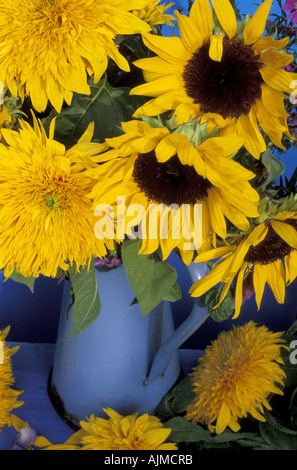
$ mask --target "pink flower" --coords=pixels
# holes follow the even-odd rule
[[[94,263],[95,267],[104,267],[102,266],[111,267],[119,266],[121,264],[121,260],[119,258],[111,257],[113,258],[104,257],[103,259],[99,259]]]
[[[295,25],[297,24],[297,12],[296,1],[294,0],[287,0],[283,7],[281,8],[285,11],[290,11],[290,15],[289,13],[286,17],[287,20],[291,19],[292,24]]]

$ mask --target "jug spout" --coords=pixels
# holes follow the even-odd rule
[[[154,360],[149,373],[143,383],[148,384],[155,379],[163,375],[172,357],[179,347],[204,323],[208,316],[203,302],[201,298],[195,298],[193,307],[191,312],[185,320],[163,344],[156,353]],[[192,262],[187,268],[191,281],[194,282],[204,276],[209,271],[209,267],[203,263],[196,263]]]

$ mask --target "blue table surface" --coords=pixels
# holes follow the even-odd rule
[[[59,416],[50,401],[47,391],[47,383],[49,375],[53,363],[55,344],[39,343],[19,343],[20,348],[12,357],[12,363],[15,380],[15,384],[14,389],[24,391],[19,400],[25,403],[20,407],[15,409],[14,414],[21,418],[36,430],[37,434],[44,436],[55,444],[62,443],[74,432]],[[184,349],[179,351],[180,360],[183,372],[187,374],[197,362],[197,357],[202,353],[197,350],[188,350]],[[12,442],[17,433],[13,427],[6,426],[0,433],[0,450],[10,450]],[[10,347],[14,347],[17,343],[11,342],[7,342]]]

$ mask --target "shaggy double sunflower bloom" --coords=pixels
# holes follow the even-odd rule
[[[29,95],[35,110],[41,112],[45,110],[49,100],[56,110],[60,112],[64,99],[67,104],[71,103],[73,93],[91,94],[87,81],[87,74],[94,76],[95,83],[100,79],[107,67],[109,57],[124,71],[130,70],[127,60],[121,55],[115,42],[116,36],[147,32],[151,30],[148,24],[129,11],[144,8],[149,4],[149,0],[0,0],[0,79],[5,87],[15,96]]]
[[[256,326],[252,321],[242,326],[236,327],[229,331],[220,333],[217,339],[207,347],[203,356],[199,358],[198,363],[191,373],[192,386],[196,396],[187,410],[185,418],[190,421],[207,425],[209,429],[219,434],[223,432],[228,426],[232,431],[237,432],[240,428],[240,419],[251,416],[258,421],[266,421],[264,415],[265,409],[272,410],[268,400],[271,394],[283,394],[282,388],[284,384],[285,373],[281,367],[284,363],[281,354],[281,348],[285,347],[281,338],[281,333],[272,333],[264,326]]]
[[[105,141],[111,148],[100,156],[91,157],[94,163],[101,163],[85,173],[90,177],[98,180],[90,195],[94,202],[93,207],[108,205],[112,210],[112,217],[118,223],[115,232],[111,232],[110,237],[122,238],[126,235],[133,237],[139,236],[142,240],[142,246],[139,253],[149,254],[161,248],[165,260],[174,248],[178,248],[185,263],[189,264],[193,258],[194,250],[209,250],[212,246],[213,238],[216,233],[225,239],[227,231],[226,218],[241,230],[248,230],[250,226],[248,217],[257,217],[259,196],[248,181],[255,175],[230,158],[244,143],[240,137],[216,137],[207,139],[199,144],[194,145],[186,134],[180,133],[178,127],[172,134],[166,126],[152,126],[146,122],[135,120],[121,124],[125,134]],[[199,204],[202,209],[201,219],[195,210]],[[131,212],[133,203],[138,210],[138,216]],[[119,195],[123,198],[123,208],[119,202]],[[180,208],[188,210],[188,217]],[[162,231],[166,223],[169,230]],[[201,128],[196,122],[196,132]],[[125,219],[120,217],[124,213]]]
[[[109,419],[100,418],[93,415],[86,421],[80,421],[80,429],[68,438],[64,444],[53,444],[42,436],[38,436],[33,443],[34,446],[41,447],[45,450],[148,450],[177,450],[177,444],[168,441],[171,429],[165,428],[161,422],[157,417],[146,414],[140,415],[136,413],[132,415],[123,416],[109,408],[104,410]]]
[[[297,77],[294,73],[287,72],[282,68],[291,63],[294,57],[283,50],[290,38],[276,40],[272,37],[263,35],[272,0],[265,0],[259,7],[251,19],[247,18],[237,23],[235,14],[229,0],[212,0],[214,11],[207,0],[196,0],[192,6],[188,17],[175,11],[181,37],[163,37],[145,33],[143,37],[145,45],[157,55],[153,57],[137,60],[134,65],[142,69],[146,83],[133,88],[131,93],[153,98],[137,110],[134,116],[139,118],[143,115],[155,116],[171,110],[176,117],[177,125],[199,117],[208,124],[210,129],[220,128],[220,135],[237,135],[244,138],[247,151],[257,159],[266,148],[265,141],[262,134],[259,130],[259,126],[275,145],[284,150],[281,140],[284,134],[291,138],[286,121],[287,114],[283,102],[283,92],[291,93],[290,83]]]
[[[96,220],[92,211],[92,201],[87,197],[93,186],[93,180],[84,174],[84,161],[103,147],[101,144],[90,143],[94,129],[91,124],[76,145],[68,150],[61,144],[54,140],[54,119],[51,125],[48,138],[42,125],[34,118],[34,130],[26,121],[20,121],[21,128],[19,132],[2,128],[2,133],[7,145],[0,143],[0,269],[4,269],[5,276],[9,277],[15,268],[21,275],[26,277],[42,275],[55,277],[58,269],[67,270],[70,264],[76,263],[77,267],[85,266],[93,256],[103,257],[107,252],[106,247],[113,248],[113,240],[98,240],[93,233]]]
[[[18,347],[10,348],[6,343],[6,338],[9,332],[9,327],[0,332],[0,431],[5,426],[9,426],[13,423],[14,415],[10,414],[12,410],[21,406],[23,402],[18,401],[19,396],[22,392],[13,390],[14,380],[11,362],[11,357],[18,349]]]
[[[219,247],[198,255],[195,262],[205,262],[209,260],[219,258],[209,273],[192,285],[190,292],[195,298],[200,296],[219,283],[223,286],[220,297],[219,304],[224,299],[232,283],[235,282],[235,317],[239,316],[243,297],[243,288],[246,283],[255,289],[255,297],[258,309],[260,308],[266,282],[273,292],[278,303],[285,303],[285,287],[297,278],[297,211],[281,211],[273,217],[256,226],[248,233],[242,233],[235,243]]]

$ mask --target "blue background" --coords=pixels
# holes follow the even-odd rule
[[[63,287],[63,283],[58,284],[58,280],[41,277],[35,281],[35,293],[31,293],[27,286],[19,284],[11,280],[2,282],[3,278],[0,272],[0,330],[11,324],[11,330],[8,338],[10,341],[29,342],[55,343],[56,338]],[[190,348],[204,348],[211,340],[216,338],[219,331],[230,328],[234,324],[241,324],[252,319],[259,324],[265,324],[275,331],[287,329],[297,317],[296,292],[297,282],[294,282],[286,291],[286,302],[283,306],[276,303],[267,286],[260,311],[257,313],[254,296],[243,305],[239,319],[235,321],[229,320],[217,324],[210,317],[199,330],[183,346]],[[168,260],[178,271],[178,280],[183,292],[183,296],[181,300],[173,304],[173,310],[176,327],[181,323],[191,310],[193,301],[188,294],[188,289],[192,285],[185,268],[176,256],[172,255]],[[297,150],[293,148],[281,157],[286,169],[285,175],[289,178],[297,166]],[[254,13],[257,4],[240,0],[237,3],[242,13]],[[179,6],[184,6],[186,12],[188,3],[184,1],[176,1],[172,11]],[[271,13],[280,11],[275,1]],[[165,33],[170,35],[170,30]],[[161,0],[161,4],[167,3]]]

